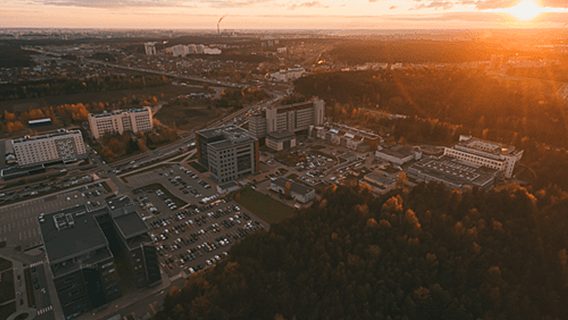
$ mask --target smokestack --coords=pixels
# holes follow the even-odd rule
[[[226,16],[225,15],[223,16],[218,20],[217,25],[217,32],[220,36],[220,25],[222,21],[223,21]]]

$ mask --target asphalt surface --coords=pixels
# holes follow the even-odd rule
[[[86,186],[80,187],[76,189],[25,201],[2,207],[0,207],[0,240],[7,241],[7,244],[15,246],[20,245],[24,249],[30,248],[41,244],[41,237],[39,229],[38,218],[41,213],[50,213],[63,209],[85,204],[89,202],[96,204],[97,201],[102,203],[102,200],[109,195],[102,183],[96,183]]]

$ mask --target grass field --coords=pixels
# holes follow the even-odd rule
[[[251,212],[270,224],[276,224],[285,220],[293,216],[294,214],[294,209],[287,206],[275,200],[270,197],[249,188],[247,188],[242,190],[235,195],[235,200],[245,208],[251,211]]]

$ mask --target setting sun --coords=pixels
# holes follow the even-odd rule
[[[531,20],[535,18],[540,15],[543,11],[543,9],[536,0],[520,0],[517,5],[507,10],[513,16],[520,20],[526,21]]]

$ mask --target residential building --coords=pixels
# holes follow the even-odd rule
[[[422,152],[420,148],[411,146],[403,145],[394,145],[396,146],[386,147],[379,146],[375,154],[376,159],[388,162],[394,165],[401,166],[412,161],[419,160],[422,158]]]
[[[54,132],[36,136],[26,136],[21,138],[15,139],[11,141],[12,147],[18,166],[32,166],[42,164],[47,164],[61,162],[65,163],[79,160],[88,157],[87,152],[81,131],[77,130],[68,130],[62,129]]]
[[[523,150],[518,150],[513,146],[511,146],[467,136],[462,135],[457,144],[450,148],[444,148],[444,155],[475,165],[483,166],[491,169],[498,170],[505,178],[512,178],[516,163],[521,160],[523,154]]]
[[[320,99],[311,99],[313,100],[287,105],[273,105],[266,108],[266,113],[267,133],[278,131],[288,131],[292,133],[296,133],[304,131],[308,132],[310,126],[318,126],[324,124],[325,106],[325,102]]]
[[[287,131],[277,131],[268,134],[265,141],[266,146],[271,149],[277,151],[287,150],[296,147],[296,138],[294,134]]]
[[[247,175],[256,173],[258,168],[259,156],[259,149],[258,140],[254,137],[246,130],[234,125],[230,125],[224,127],[201,130],[196,133],[196,143],[198,159],[201,165],[208,169],[217,181],[222,184],[228,182],[237,180]]]
[[[311,202],[315,197],[315,189],[305,186],[299,183],[292,180],[281,177],[271,180],[270,189],[275,192],[282,194],[282,195],[289,196],[299,203],[305,204]]]
[[[157,54],[156,45],[156,43],[154,42],[146,42],[145,44],[144,42],[145,54],[148,56],[152,56]]]
[[[297,66],[296,67],[285,69],[280,70],[276,72],[270,74],[270,78],[272,81],[283,82],[287,82],[296,80],[302,77],[306,72],[304,68]]]
[[[220,55],[222,52],[222,50],[218,48],[215,48],[205,47],[203,51],[203,54],[210,55]]]
[[[148,131],[153,128],[153,117],[151,107],[144,107],[140,108],[125,110],[117,110],[110,112],[105,112],[98,114],[89,114],[88,121],[91,134],[94,139],[98,139],[107,134],[121,134],[128,131],[134,133]]]
[[[160,283],[161,279],[157,254],[144,223],[135,211],[135,207],[132,203],[118,207],[108,206],[100,208],[93,208],[82,206],[66,209],[39,217],[40,229],[50,271],[64,315],[68,319],[73,318],[85,312],[109,303],[121,295],[119,287],[120,278],[116,268],[116,260],[118,259],[127,266],[134,282],[140,287],[152,285]]]
[[[166,48],[165,51],[166,53],[171,55],[174,57],[184,57],[188,55],[189,54],[189,50],[188,46],[180,44],[174,46]]]
[[[458,188],[477,187],[487,189],[493,186],[498,175],[498,171],[483,166],[466,163],[458,159],[453,158],[446,156],[438,158],[425,158],[411,165],[406,171],[408,177],[417,182],[441,182],[453,188]]]

